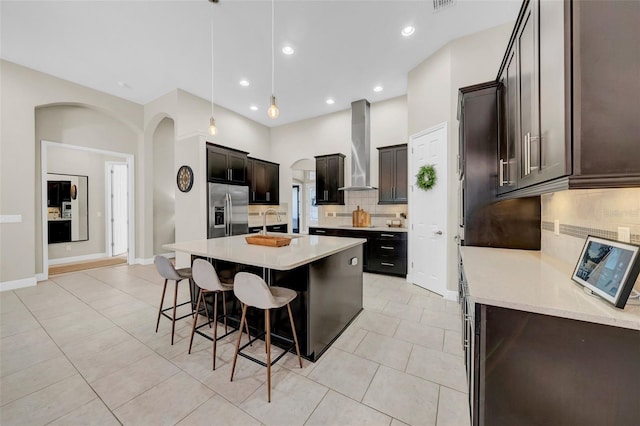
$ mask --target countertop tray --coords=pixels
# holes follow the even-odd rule
[[[292,238],[288,237],[265,236],[261,235],[256,235],[254,236],[250,236],[244,237],[248,244],[260,245],[273,247],[277,247],[288,246],[291,242]]]

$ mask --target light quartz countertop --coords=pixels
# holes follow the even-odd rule
[[[162,246],[169,250],[242,264],[279,270],[290,270],[353,247],[366,243],[366,239],[320,236],[295,236],[289,246],[279,247],[271,247],[248,244],[245,239],[245,235],[234,236],[203,240],[187,241]],[[269,234],[276,236],[292,236],[285,234]]]
[[[461,247],[462,260],[471,300],[476,303],[496,306],[626,328],[640,330],[640,306],[627,304],[624,309],[617,308],[602,299],[586,294],[581,286],[571,279],[574,266],[557,260],[538,251],[532,251],[475,247]]]
[[[381,227],[356,227],[348,225],[341,226],[339,225],[335,226],[321,225],[314,225],[309,227],[312,228],[334,229],[341,230],[361,230],[365,231],[388,232],[404,233],[408,232],[408,228],[388,227],[387,226]]]

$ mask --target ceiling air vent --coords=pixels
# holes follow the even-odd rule
[[[456,0],[432,0],[433,4],[434,12],[438,12],[442,10],[453,6]]]

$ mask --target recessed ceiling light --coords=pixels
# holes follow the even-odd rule
[[[332,98],[328,98],[327,100],[326,98],[326,103],[330,105],[334,104],[335,102]]]
[[[376,86],[373,88],[374,92],[381,92],[383,89],[383,87],[381,86]]]
[[[119,81],[117,82],[118,86],[119,86],[123,88],[127,88],[129,89],[132,87],[129,84],[123,81]]]
[[[292,55],[294,53],[294,49],[290,46],[285,46],[282,48],[282,52],[287,55]]]
[[[246,80],[242,79],[244,80],[240,80],[239,83],[241,86],[246,87],[250,85],[250,82]]]
[[[401,34],[406,37],[411,36],[415,31],[415,27],[411,26],[407,26],[402,30]]]
[[[258,109],[258,107],[254,105],[251,105],[250,108],[252,111],[257,111]]]

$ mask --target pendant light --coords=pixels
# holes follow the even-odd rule
[[[217,135],[217,128],[215,123],[214,112],[213,91],[214,93],[214,35],[213,8],[213,4],[218,2],[218,0],[208,0],[212,3],[211,10],[211,113],[209,131],[211,135]]]
[[[272,61],[271,78],[272,76],[272,93],[270,99],[270,105],[267,111],[268,117],[272,119],[276,119],[280,113],[276,104],[275,91],[274,63],[274,0],[272,0],[271,17],[272,24],[271,27],[271,41],[272,53],[271,57]]]

